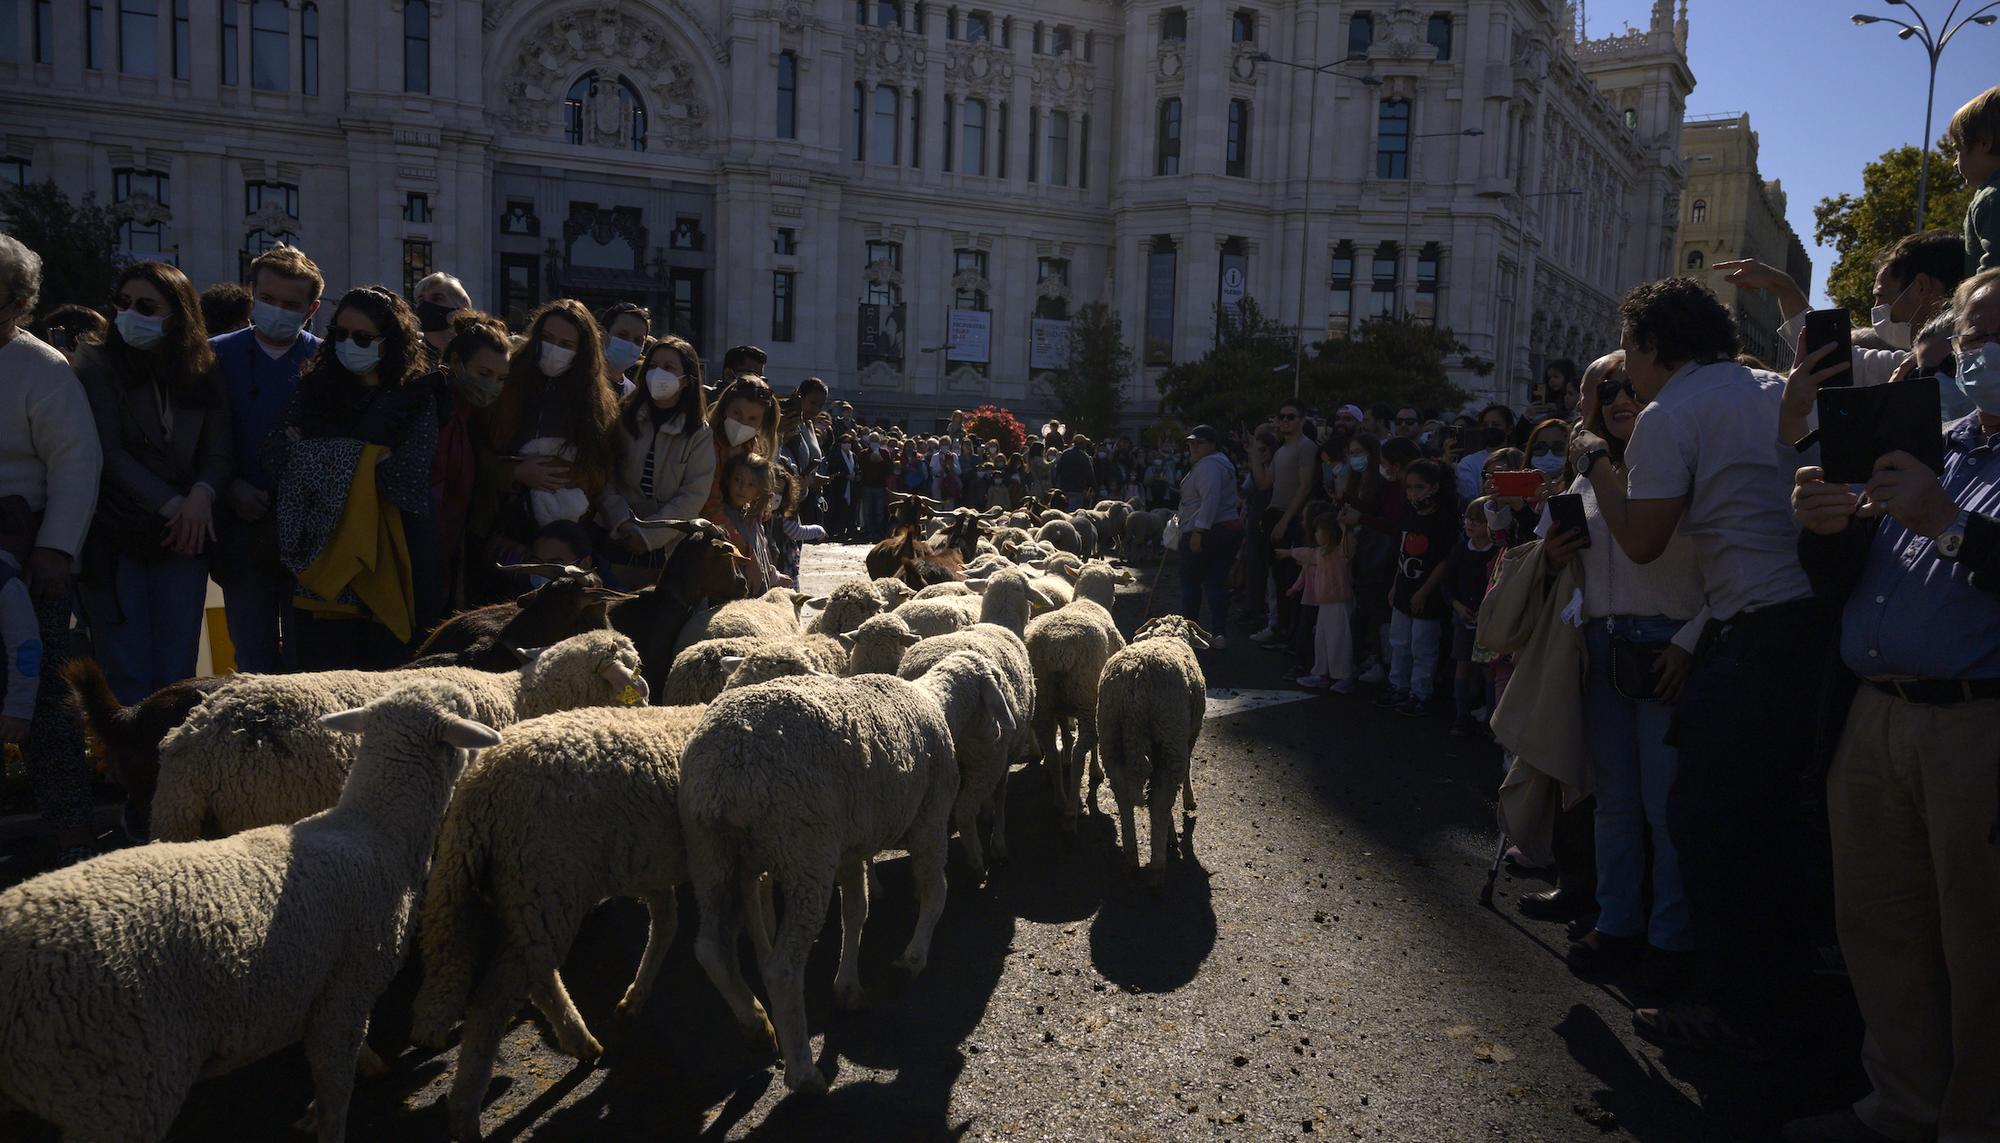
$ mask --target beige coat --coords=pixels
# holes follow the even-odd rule
[[[716,458],[709,427],[702,423],[683,433],[683,417],[674,416],[656,429],[642,409],[636,437],[621,420],[614,430],[616,457],[612,477],[599,500],[598,517],[605,529],[613,530],[630,519],[690,519],[699,516],[716,480]],[[676,530],[652,528],[639,532],[652,551],[670,550],[684,534]],[[653,458],[652,496],[646,495],[640,486],[649,449]]]

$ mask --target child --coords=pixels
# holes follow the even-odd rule
[[[1356,543],[1354,530],[1343,528],[1336,513],[1328,509],[1311,516],[1310,527],[1316,546],[1287,549],[1281,546],[1274,551],[1277,558],[1295,560],[1303,570],[1289,592],[1301,597],[1301,603],[1318,608],[1314,638],[1315,656],[1311,673],[1294,681],[1307,689],[1329,688],[1336,693],[1349,694],[1354,688],[1352,625],[1354,599],[1350,569]]]
[[[555,490],[531,489],[527,494],[528,504],[537,528],[558,521],[574,521],[583,518],[589,512],[590,496],[584,489],[576,487]],[[565,462],[575,462],[577,455],[575,447],[563,438],[545,436],[531,439],[521,446],[520,455],[524,457],[552,457]]]
[[[1403,473],[1406,506],[1396,523],[1397,542],[1395,571],[1391,589],[1391,662],[1388,685],[1378,702],[1409,716],[1422,714],[1432,697],[1445,608],[1438,589],[1445,572],[1445,558],[1457,536],[1457,517],[1444,505],[1447,482],[1444,470],[1435,460],[1421,459],[1408,464]]]
[[[0,662],[0,742],[19,745],[27,742],[41,680],[42,647],[38,619],[22,572],[23,560],[33,549],[36,530],[32,512],[23,496],[10,496],[0,499],[0,650],[4,650],[5,660]]]
[[[568,520],[557,520],[544,525],[537,531],[531,544],[530,552],[534,562],[565,565],[585,571],[594,571],[594,548],[588,530],[579,522]],[[529,576],[535,587],[547,582],[544,576]]]
[[[775,470],[778,483],[777,506],[767,524],[767,536],[774,564],[793,584],[797,581],[803,544],[822,542],[826,537],[825,527],[803,523],[796,517],[802,500],[803,482],[787,468],[779,465]]]
[[[769,542],[764,523],[770,517],[774,491],[773,465],[760,454],[745,452],[729,459],[723,470],[724,506],[722,525],[737,549],[750,560],[745,572],[748,595],[760,595],[771,587],[792,585],[792,581],[774,566]]]
[[[1954,113],[1946,134],[1948,144],[1956,153],[1957,168],[1967,184],[1976,189],[1968,204],[1964,228],[1966,278],[2000,266],[2000,85],[1978,95]]]
[[[1443,590],[1452,612],[1455,720],[1451,734],[1464,738],[1478,732],[1479,724],[1472,713],[1485,698],[1487,668],[1475,659],[1478,610],[1488,588],[1491,567],[1497,552],[1486,511],[1488,500],[1481,496],[1468,504],[1463,515],[1464,534],[1447,559]]]

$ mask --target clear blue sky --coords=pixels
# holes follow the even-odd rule
[[[1688,100],[1689,116],[1747,111],[1759,137],[1761,175],[1782,180],[1788,199],[1788,217],[1813,261],[1812,295],[1823,305],[1826,273],[1835,255],[1813,243],[1813,207],[1823,198],[1860,191],[1862,166],[1890,148],[1916,144],[1923,130],[1928,63],[1917,40],[1899,41],[1892,25],[1853,26],[1848,18],[1857,12],[1909,20],[1909,8],[1877,0],[1691,0],[1689,55],[1697,85]],[[1941,136],[1952,112],[1986,87],[2000,81],[2000,28],[1972,25],[1955,38],[1941,56],[1931,138]],[[1597,38],[1649,23],[1654,0],[1585,0],[1589,36]],[[1936,28],[1952,0],[1910,0]],[[1959,15],[1978,10],[1986,0],[1963,0]]]

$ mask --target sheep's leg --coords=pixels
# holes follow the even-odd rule
[[[770,959],[763,964],[763,975],[785,1067],[786,1085],[793,1091],[811,1095],[824,1094],[828,1084],[812,1056],[804,1003],[803,972],[815,937],[825,915],[833,881],[817,868],[796,871],[784,883],[787,905],[776,934]]]
[[[918,903],[918,913],[911,940],[896,965],[915,976],[926,968],[933,933],[944,907],[947,893],[946,864],[949,841],[948,829],[925,830],[909,848]]]
[[[560,976],[559,963],[539,950],[529,958],[534,962],[529,970],[530,994],[536,1006],[550,1022],[561,1050],[582,1062],[591,1064],[603,1055],[603,1046],[590,1031],[568,993]]]
[[[1182,787],[1183,812],[1191,816],[1196,813],[1197,807],[1192,780],[1191,761],[1183,776]]]
[[[963,791],[953,811],[953,824],[958,831],[975,884],[983,884],[987,873],[983,849],[980,838],[980,799],[976,791]]]
[[[1135,810],[1145,793],[1144,777],[1134,777],[1145,773],[1146,761],[1143,754],[1135,755],[1128,750],[1114,770],[1111,782],[1120,820],[1120,845],[1123,864],[1128,870],[1138,868],[1138,855],[1135,822]]]
[[[1156,880],[1163,877],[1176,850],[1175,841],[1177,837],[1172,818],[1174,803],[1181,784],[1173,781],[1171,775],[1155,771],[1150,790],[1151,832],[1151,866],[1149,872]]]
[[[1077,719],[1077,736],[1073,747],[1077,760],[1076,764],[1080,774],[1083,760],[1087,755],[1089,763],[1089,805],[1096,811],[1098,790],[1105,780],[1099,756],[1099,743],[1096,713],[1094,709],[1079,712]]]
[[[1006,823],[1007,787],[1012,760],[1002,762],[1001,772],[992,803],[992,819],[990,847],[994,861],[1003,861],[1007,860],[1006,835]]]
[[[853,1010],[863,1007],[866,1001],[865,991],[858,980],[861,938],[868,911],[868,862],[865,858],[853,857],[842,862],[838,878],[842,916],[842,949],[833,987],[836,1004],[842,1009]]]
[[[754,910],[749,914],[748,927],[754,954],[760,969],[770,958],[772,951],[772,940],[777,928],[777,916],[774,898],[774,882],[770,876],[759,874],[747,878],[742,889],[742,900],[755,902]]]
[[[754,909],[755,875],[731,887],[697,873],[695,880],[700,923],[695,949],[698,962],[729,1006],[741,1029],[761,1046],[768,1046],[773,1040],[772,1025],[741,975],[736,943],[743,923],[742,909],[747,901]],[[768,965],[770,958],[765,954],[759,964]],[[753,929],[762,928],[760,921],[752,920]]]
[[[646,896],[649,919],[649,933],[647,943],[635,976],[615,1009],[612,1031],[614,1041],[622,1039],[628,1032],[639,1011],[644,1005],[677,931],[677,900],[672,888]]]
[[[332,1011],[324,1004],[316,1008],[304,1031],[303,1043],[313,1082],[317,1137],[320,1143],[345,1143],[347,1117],[355,1080],[357,1059],[367,1024],[367,1005],[364,1000],[358,1011]]]
[[[500,952],[475,989],[465,1015],[453,1082],[447,1096],[448,1121],[451,1138],[459,1141],[479,1139],[481,1106],[493,1072],[499,1044],[528,989],[528,973],[521,950],[510,942]]]

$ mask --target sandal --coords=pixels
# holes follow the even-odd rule
[[[1636,1009],[1633,1018],[1635,1032],[1659,1045],[1748,1056],[1761,1055],[1761,1048],[1757,1041],[1710,1003],[1690,1002],[1672,1007]]]

